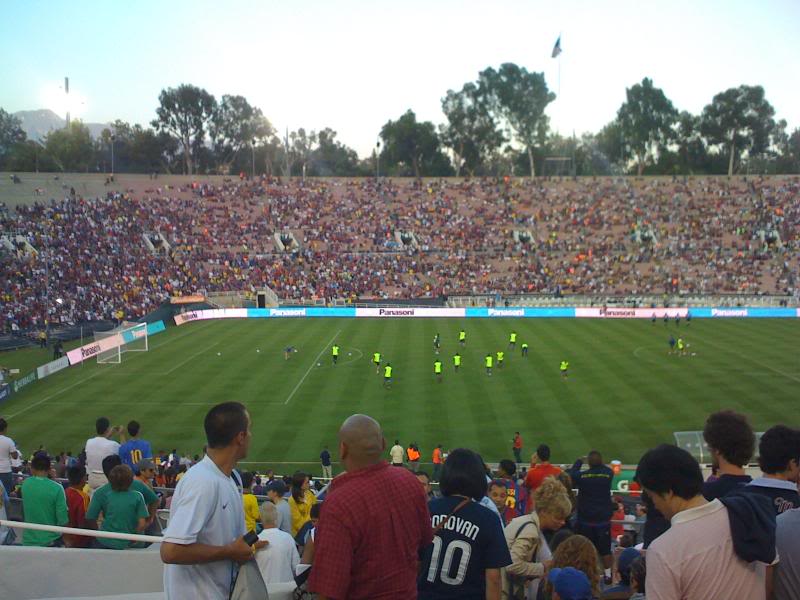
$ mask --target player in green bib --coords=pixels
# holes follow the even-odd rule
[[[339,355],[340,348],[338,345],[334,344],[332,347],[332,357],[334,367],[337,364]]]
[[[498,368],[502,368],[504,359],[504,351],[497,351],[496,355],[497,357],[497,364]]]
[[[459,344],[463,347],[465,346],[466,340],[466,334],[465,330],[461,329],[459,333],[459,339],[458,337]]]
[[[453,357],[453,358],[454,369],[457,373],[461,364],[462,358],[460,354],[456,353]]]
[[[526,342],[522,342],[521,349],[522,357],[527,357],[528,355],[529,346]]]
[[[441,383],[442,381],[442,362],[437,358],[434,363],[434,373],[436,377],[438,382]]]
[[[392,374],[393,370],[390,363],[386,363],[384,367],[384,382],[383,384],[385,388],[390,388],[392,381]]]
[[[490,352],[489,354],[486,355],[485,360],[485,366],[487,375],[492,376],[493,358]]]
[[[375,364],[376,368],[376,373],[379,373],[380,371],[381,356],[380,352],[377,352],[373,353],[373,363]]]
[[[568,374],[569,362],[564,360],[562,360],[560,364],[560,371],[563,379],[567,379]]]
[[[514,349],[516,345],[517,335],[518,334],[514,331],[513,330],[510,334],[509,339],[509,349]]]

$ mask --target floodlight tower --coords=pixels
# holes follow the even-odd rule
[[[65,76],[64,82],[65,80],[64,87],[65,93],[67,101],[66,104],[67,109],[66,116],[66,126],[68,129],[70,125],[70,121],[69,102],[68,103],[69,95],[69,78]]]

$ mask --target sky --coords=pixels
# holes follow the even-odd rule
[[[278,130],[333,128],[341,141],[365,157],[373,150],[383,124],[412,108],[418,119],[442,124],[441,99],[449,89],[458,90],[486,67],[511,62],[544,74],[549,88],[559,96],[547,109],[552,128],[565,135],[598,130],[613,119],[629,87],[649,76],[678,109],[699,114],[717,92],[743,84],[762,85],[778,119],[786,119],[790,130],[800,126],[800,86],[796,77],[800,53],[800,0],[490,0],[305,0],[301,2],[225,0],[139,0],[135,2],[72,0],[3,0],[0,31],[0,106],[9,112],[49,108],[64,116],[63,79],[69,75],[72,115],[89,122],[107,122],[117,119],[147,125],[154,118],[160,90],[187,82],[202,87],[219,98],[224,94],[241,95],[260,108]],[[563,52],[558,60],[550,56],[559,34]]]

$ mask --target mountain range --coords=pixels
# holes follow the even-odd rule
[[[28,138],[37,141],[42,141],[47,134],[52,131],[64,128],[66,124],[66,120],[48,108],[38,110],[17,111],[14,116],[20,119],[22,128],[25,132]],[[103,130],[110,125],[106,123],[84,123],[88,129],[93,138],[98,138]]]

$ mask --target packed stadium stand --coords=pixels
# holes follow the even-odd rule
[[[140,317],[172,295],[229,290],[254,290],[266,285],[287,301],[429,298],[464,295],[675,294],[760,294],[791,297],[796,288],[800,261],[800,180],[796,177],[754,178],[631,178],[420,180],[302,180],[206,178],[127,176],[110,183],[98,176],[26,175],[18,185],[2,177],[0,274],[1,328],[42,326],[46,297],[63,299],[63,303],[48,302],[52,323],[112,318],[119,309],[128,317]]]

